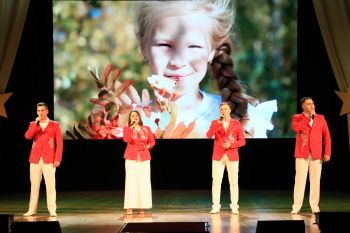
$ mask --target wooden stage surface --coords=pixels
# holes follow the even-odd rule
[[[145,211],[145,215],[126,215],[123,206],[123,191],[89,191],[57,192],[57,217],[49,217],[46,207],[46,200],[45,193],[41,193],[37,216],[25,217],[21,216],[27,210],[29,193],[7,194],[0,194],[0,214],[14,214],[14,222],[43,221],[59,221],[63,233],[115,233],[119,231],[124,223],[135,222],[209,222],[210,232],[221,233],[227,232],[238,233],[255,233],[258,220],[305,220],[305,233],[315,233],[319,232],[315,217],[310,211],[307,191],[305,196],[304,205],[299,215],[290,214],[292,202],[292,190],[240,190],[240,214],[236,215],[230,213],[229,204],[229,193],[226,189],[222,192],[221,199],[222,208],[220,214],[210,214],[211,206],[211,190],[153,190],[153,209]],[[320,205],[321,211],[350,211],[350,192],[338,191],[321,191],[321,200]]]

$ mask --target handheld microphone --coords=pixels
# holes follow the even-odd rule
[[[136,123],[136,121],[132,121],[130,126],[131,126]]]
[[[36,121],[36,125],[39,126],[41,118],[41,116],[39,116],[39,120]]]
[[[311,117],[312,120],[314,120],[314,114],[312,114]]]
[[[223,116],[221,114],[219,120],[222,121],[223,120]]]

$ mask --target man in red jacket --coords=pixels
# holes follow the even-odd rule
[[[231,210],[234,215],[239,213],[238,209],[239,207],[238,202],[239,192],[238,181],[239,159],[238,148],[246,144],[244,132],[240,122],[230,117],[231,109],[227,102],[222,102],[220,105],[220,117],[216,120],[212,121],[211,125],[207,133],[207,137],[212,138],[215,134],[214,146],[212,158],[212,196],[213,202],[211,214],[215,214],[219,213],[221,207],[220,203],[221,185],[225,167],[227,168],[230,186]]]
[[[51,120],[47,116],[49,111],[46,103],[41,102],[37,104],[37,113],[38,117],[34,121],[30,122],[29,127],[25,134],[25,138],[29,140],[33,139],[32,147],[29,159],[30,165],[30,174],[31,190],[29,206],[29,211],[22,215],[27,216],[31,216],[36,214],[38,204],[40,185],[43,175],[45,180],[47,199],[47,207],[51,217],[56,217],[56,199],[55,176],[56,169],[60,164],[62,158],[63,142],[61,131],[59,123]]]
[[[292,129],[296,132],[295,157],[295,165],[296,169],[294,191],[294,202],[291,214],[298,214],[302,206],[304,195],[307,176],[309,171],[310,191],[309,201],[312,212],[317,213],[321,210],[319,209],[320,189],[320,182],[322,166],[322,162],[326,162],[330,160],[331,152],[331,139],[327,123],[323,115],[317,114],[316,115],[314,102],[311,97],[303,97],[300,102],[302,106],[303,113],[294,115],[292,119]]]

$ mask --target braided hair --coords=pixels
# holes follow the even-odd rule
[[[230,41],[228,39],[217,48],[215,54],[211,64],[212,77],[216,80],[217,85],[221,93],[222,101],[227,102],[230,106],[231,110],[231,116],[236,119],[241,119],[246,117],[247,113],[247,109],[248,103],[254,103],[257,101],[253,98],[245,94],[244,95],[245,87],[239,82],[238,77],[234,71],[234,66],[233,61],[231,57],[232,46]]]

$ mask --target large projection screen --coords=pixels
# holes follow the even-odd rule
[[[196,90],[193,77],[180,77],[170,78],[164,73],[155,74],[151,63],[162,62],[162,54],[158,53],[149,61],[136,35],[135,13],[140,1],[53,1],[54,75],[54,108],[55,117],[61,124],[65,139],[110,139],[121,138],[127,122],[128,113],[133,109],[141,111],[143,123],[149,126],[158,138],[206,138],[205,134],[211,122],[219,117],[219,105],[222,93],[213,77],[210,60],[207,64],[208,70],[199,82],[199,91]],[[235,10],[234,22],[229,35],[232,45],[233,69],[237,76],[239,85],[244,89],[243,95],[249,102],[246,116],[240,119],[249,138],[279,138],[294,137],[290,124],[291,116],[296,112],[297,82],[296,66],[297,62],[297,1],[283,0],[273,1],[237,0],[228,5]],[[198,35],[209,34],[210,24],[200,17],[196,18],[195,13],[186,17],[184,13],[165,15],[155,26],[156,30],[167,33],[172,36],[166,43],[159,43],[160,51],[178,50],[185,42],[190,44],[186,47],[192,55],[203,48],[195,43],[201,43],[201,39]],[[191,63],[189,55],[180,51],[177,59],[185,66]],[[180,88],[182,80],[187,85]],[[196,37],[189,41],[190,34]],[[181,4],[176,9],[184,9]],[[171,21],[172,17],[178,20]]]

